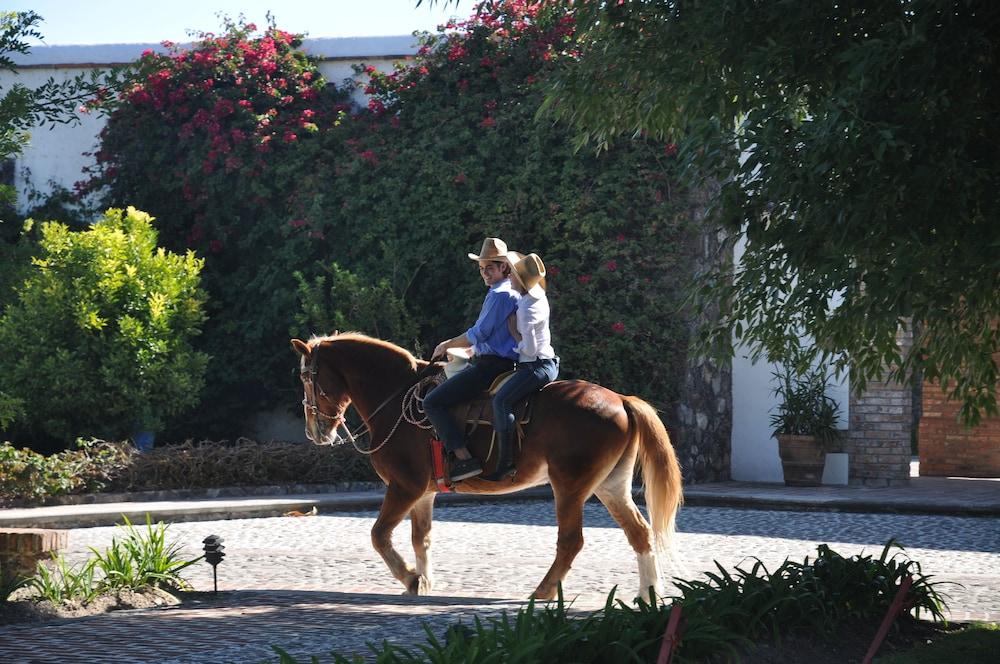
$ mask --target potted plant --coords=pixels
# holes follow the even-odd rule
[[[799,375],[786,367],[785,371],[772,373],[778,383],[772,393],[780,399],[776,410],[771,416],[772,433],[777,440],[786,486],[817,486],[821,484],[826,454],[834,450],[841,434],[836,425],[840,415],[840,405],[826,394],[828,375],[825,370],[816,368]]]

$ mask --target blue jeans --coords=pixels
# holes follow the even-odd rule
[[[527,396],[555,380],[558,374],[559,364],[559,358],[553,359],[540,359],[533,362],[518,363],[516,372],[500,389],[493,398],[494,426],[498,435],[513,431],[515,424],[513,410],[517,403]]]
[[[513,361],[499,356],[480,356],[473,359],[468,367],[450,378],[429,392],[423,402],[424,411],[447,450],[452,451],[466,446],[464,427],[451,414],[450,409],[456,405],[470,401],[488,388],[497,376],[513,368]]]

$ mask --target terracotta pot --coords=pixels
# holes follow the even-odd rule
[[[819,440],[815,436],[792,435],[781,434],[776,436],[779,448],[779,455],[781,459],[785,484],[789,486],[821,486],[825,460],[825,453]]]

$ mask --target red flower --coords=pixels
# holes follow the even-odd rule
[[[610,260],[605,264],[605,268],[609,271],[616,271],[617,269],[617,262],[614,260]]]
[[[625,331],[625,327],[624,323],[619,321],[612,324],[611,329],[616,333],[622,333]]]
[[[287,224],[293,228],[300,228],[306,225],[307,222],[303,219],[292,219]]]
[[[378,158],[374,151],[370,149],[368,149],[360,153],[360,156],[363,160],[372,165],[378,165]]]
[[[463,184],[465,183],[467,178],[465,173],[460,173],[454,177],[453,181],[457,184]]]
[[[616,242],[620,243],[624,242],[626,238],[624,234],[623,233],[619,233],[616,237]]]
[[[591,281],[591,274],[583,274],[577,277],[578,283],[586,285]]]
[[[554,276],[558,275],[560,271],[558,267],[554,266],[548,266],[547,271],[547,275],[550,276]]]
[[[283,136],[284,142],[289,143],[297,141],[297,136],[294,132],[290,131],[286,131]]]
[[[669,157],[676,155],[678,151],[678,146],[674,143],[669,143],[664,146],[664,154]]]
[[[490,111],[494,110],[497,106],[497,104],[496,100],[489,100],[484,103],[484,108],[489,111]]]
[[[490,116],[486,116],[480,124],[481,127],[486,128],[490,128],[495,126],[496,122],[494,118]]]

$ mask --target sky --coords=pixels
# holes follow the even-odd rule
[[[298,2],[290,0],[171,0],[152,2],[138,0],[36,0],[32,2],[5,2],[3,10],[20,11],[33,10],[43,18],[38,30],[43,34],[43,45],[134,43],[155,43],[167,40],[184,43],[193,39],[188,32],[220,32],[219,13],[235,19],[242,13],[249,21],[264,27],[269,10],[275,18],[277,27],[292,33],[306,33],[308,37],[341,37],[407,35],[417,30],[433,31],[450,17],[468,18],[475,0],[448,1],[438,0],[432,3],[426,0],[417,8],[417,0],[319,0],[312,2]]]

